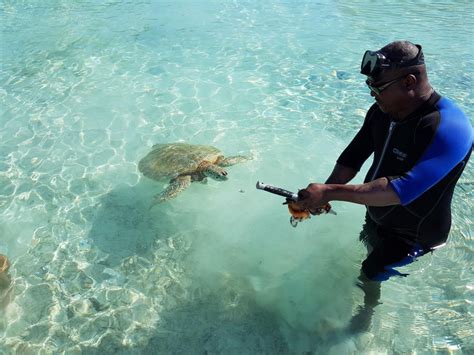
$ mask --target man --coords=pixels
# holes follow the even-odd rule
[[[351,202],[366,205],[366,222],[360,236],[368,247],[368,255],[362,264],[360,284],[365,293],[365,305],[351,322],[351,328],[356,331],[366,329],[370,323],[370,317],[380,295],[380,282],[394,275],[402,275],[393,267],[404,265],[444,244],[447,239],[451,224],[451,201],[454,188],[470,156],[473,143],[473,130],[468,118],[449,99],[442,97],[433,90],[429,83],[421,46],[405,41],[395,41],[376,51],[367,51],[362,60],[361,73],[367,76],[366,83],[376,102],[368,111],[361,129],[340,156],[331,174],[325,184],[312,183],[299,192],[299,201],[291,206],[295,211],[304,210],[315,213],[320,206],[334,200]],[[348,184],[373,152],[374,158],[363,184],[355,185]]]

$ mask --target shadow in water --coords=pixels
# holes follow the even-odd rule
[[[145,182],[134,186],[120,185],[105,195],[101,200],[91,229],[88,237],[95,246],[105,253],[109,254],[106,261],[107,265],[112,266],[118,265],[126,258],[137,255],[148,259],[152,256],[154,242],[163,235],[170,231],[174,226],[164,213],[164,208],[172,205],[156,206],[149,210],[151,200],[153,195],[152,189]]]
[[[253,292],[245,282],[229,278],[219,289],[203,291],[200,287],[195,287],[189,299],[177,302],[175,306],[163,310],[155,324],[154,329],[147,337],[145,342],[129,346],[124,345],[122,335],[109,333],[102,337],[98,344],[82,347],[81,350],[90,354],[112,353],[117,354],[187,354],[191,353],[214,354],[281,354],[326,353],[331,354],[356,353],[357,346],[348,334],[339,329],[332,332],[327,332],[323,335],[303,329],[295,329],[285,325],[278,311],[259,305]]]
[[[97,345],[83,347],[82,350],[92,354],[108,353],[121,354],[178,354],[201,353],[236,354],[253,354],[257,353],[282,354],[289,352],[287,342],[280,330],[277,314],[256,304],[252,288],[248,283],[239,279],[231,278],[223,278],[219,288],[211,290],[202,285],[193,284],[179,300],[172,305],[167,299],[168,305],[160,313],[154,327],[140,343],[129,346],[124,346],[122,334],[111,335],[103,337]]]
[[[191,302],[185,303],[162,314],[156,330],[145,349],[145,353],[153,354],[170,353],[187,353],[195,351],[201,353],[222,353],[233,354],[268,353],[277,354],[288,353],[288,345],[284,336],[281,332],[277,315],[255,304],[255,297],[250,294],[246,294],[233,283],[230,289],[225,285],[219,290]]]
[[[323,306],[329,302],[316,284],[309,288],[303,280],[289,281],[276,288],[273,298],[259,290],[245,271],[235,266],[226,273],[224,268],[215,271],[212,253],[225,253],[225,249],[208,248],[204,237],[207,233],[198,231],[194,215],[196,207],[178,200],[149,209],[155,187],[143,182],[135,186],[122,185],[105,195],[100,202],[89,237],[95,247],[108,255],[104,263],[123,276],[123,280],[102,295],[102,287],[98,289],[97,302],[108,307],[103,309],[96,306],[96,319],[89,329],[101,333],[100,337],[86,335],[94,340],[93,344],[81,344],[81,350],[92,354],[107,353],[126,354],[209,353],[301,353],[309,351],[324,352],[335,348],[344,351],[352,347],[346,344],[348,338],[340,325],[325,324],[321,320],[326,315],[330,318],[334,305]],[[195,259],[188,254],[195,248],[200,238],[204,253]],[[302,312],[290,317],[282,311],[296,309]],[[97,330],[101,319],[107,320],[108,327]],[[196,264],[208,259],[211,269]],[[302,301],[304,305],[292,305],[294,299]],[[306,290],[310,295],[299,295],[299,290]],[[135,261],[136,256],[149,261]],[[313,316],[306,313],[314,313],[315,322],[310,321]],[[306,302],[315,306],[304,306]],[[285,320],[295,318],[292,323]]]

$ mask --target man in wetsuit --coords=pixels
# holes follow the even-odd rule
[[[435,92],[429,83],[421,46],[405,41],[397,41],[387,45],[378,51],[367,51],[362,60],[361,73],[367,76],[366,83],[376,102],[368,111],[362,127],[338,159],[334,169],[325,184],[312,183],[299,192],[300,201],[292,208],[313,211],[332,200],[346,201],[365,205],[367,209],[366,220],[361,236],[368,248],[368,255],[362,264],[360,284],[365,293],[365,304],[350,323],[354,331],[364,330],[370,325],[370,316],[380,297],[380,282],[396,275],[403,276],[394,267],[408,264],[416,258],[446,243],[451,224],[451,201],[454,188],[470,156],[473,143],[473,131],[469,120],[453,102]],[[363,184],[355,185],[348,184],[373,152],[374,158]]]

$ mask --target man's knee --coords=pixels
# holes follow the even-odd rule
[[[361,271],[362,269],[362,274],[370,281],[378,281],[377,276],[384,270],[379,270],[375,264],[373,263],[368,259],[367,259],[362,262],[362,266]]]

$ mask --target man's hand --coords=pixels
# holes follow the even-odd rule
[[[298,195],[298,201],[291,204],[292,210],[299,210],[303,211],[306,210],[315,215],[321,214],[320,209],[329,202],[324,193],[326,185],[322,184],[314,183],[310,183],[305,189],[299,190]]]

